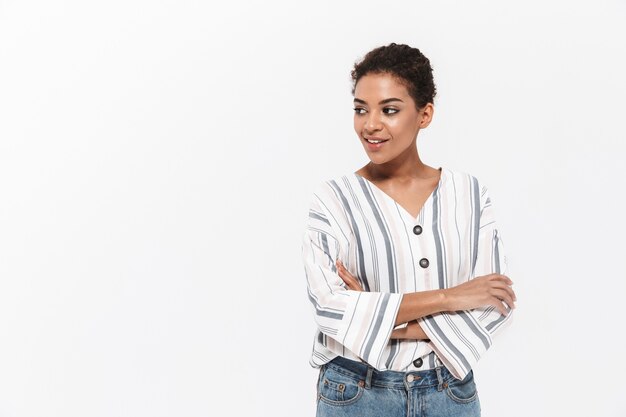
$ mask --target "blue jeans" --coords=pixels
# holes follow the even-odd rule
[[[321,367],[317,388],[317,417],[353,416],[366,417],[376,416],[393,417],[451,417],[455,416],[472,417],[480,416],[480,404],[472,371],[462,380],[457,379],[443,366],[428,370],[404,372],[390,371],[378,371],[367,364],[353,361],[340,356]]]

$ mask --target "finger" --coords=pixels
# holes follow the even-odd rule
[[[353,282],[346,279],[343,280],[346,285],[347,289],[353,290],[357,290],[358,284]]]
[[[362,287],[361,286],[360,282],[355,278],[353,281],[353,287],[352,289],[356,291],[364,291]]]
[[[354,278],[351,282],[351,289],[352,289],[356,291],[364,291],[359,281]]]
[[[350,274],[344,269],[340,267],[338,267],[337,270],[337,272],[340,277],[343,281],[347,283],[351,281],[352,281],[351,278]]]
[[[350,285],[354,285],[354,281],[352,278],[346,271],[339,269],[338,272],[338,274],[340,277],[346,284]]]
[[[509,313],[508,312],[505,306],[499,299],[493,297],[491,305],[495,307],[500,313],[501,315],[505,316]]]
[[[513,281],[508,277],[504,275],[500,274],[493,274],[491,275],[490,276],[492,281],[496,281],[505,283],[507,285],[513,285]]]
[[[516,295],[513,289],[502,281],[493,281],[491,282],[492,288],[496,288],[507,292],[513,301],[517,301]]]
[[[339,269],[338,272],[339,275],[349,288],[350,289],[358,291],[362,291],[360,284],[357,279],[344,269]]]
[[[510,293],[510,295],[514,301],[517,301],[517,298],[515,293],[513,289],[509,287],[505,290]]]
[[[358,291],[364,291],[360,284],[359,280],[346,269],[343,265],[340,260],[337,260],[337,265],[338,273],[343,280],[349,285],[349,288]]]
[[[339,272],[348,279],[352,282],[358,283],[358,281],[355,276],[352,275],[345,267],[341,266],[342,267],[338,268]]]
[[[493,290],[492,294],[497,298],[500,300],[504,301],[510,308],[514,309],[515,305],[512,297],[506,292],[507,291],[495,289],[497,290]]]
[[[344,272],[349,274],[348,270],[345,267],[340,261],[337,261],[337,269]]]
[[[510,306],[512,308],[514,308],[514,299],[509,292],[505,290],[495,289],[493,291],[492,289],[492,294],[501,300],[506,302],[506,304]]]
[[[337,269],[340,270],[345,270],[345,268],[342,262],[338,259],[337,259],[335,264],[336,264]]]
[[[507,276],[502,274],[499,274],[502,279],[504,279],[505,283],[506,281],[508,285],[513,285],[513,281]]]
[[[337,265],[337,269],[338,273],[345,275],[346,275],[350,274],[348,272],[338,260],[336,264]]]
[[[338,273],[342,278],[342,279],[350,281],[355,281],[354,277],[343,267],[341,266],[340,265],[337,269]]]

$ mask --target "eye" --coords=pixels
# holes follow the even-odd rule
[[[355,107],[357,108],[354,108],[355,114],[359,115],[364,114],[365,110],[365,109],[359,107]]]
[[[400,110],[393,108],[384,108],[383,111],[384,113],[389,114],[394,114],[398,112]]]

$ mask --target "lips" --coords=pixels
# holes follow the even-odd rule
[[[383,143],[389,140],[390,139],[386,139],[375,137],[367,137],[369,138],[364,138],[366,142],[367,142],[371,144]]]
[[[374,152],[380,150],[389,139],[386,139],[371,137],[367,138],[364,138],[366,148],[370,151]],[[372,142],[369,141],[371,140]]]

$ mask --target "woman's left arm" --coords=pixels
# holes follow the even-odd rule
[[[418,320],[422,328],[430,340],[430,345],[454,376],[460,379],[464,378],[483,355],[492,345],[494,336],[512,316],[513,309],[509,305],[504,315],[493,306],[487,306],[469,310],[465,310],[435,314],[423,317]],[[474,189],[476,193],[480,190],[479,232],[473,259],[470,280],[482,276],[494,273],[508,275],[507,261],[501,235],[496,223],[492,203],[487,188],[479,186],[478,181],[474,178]]]

